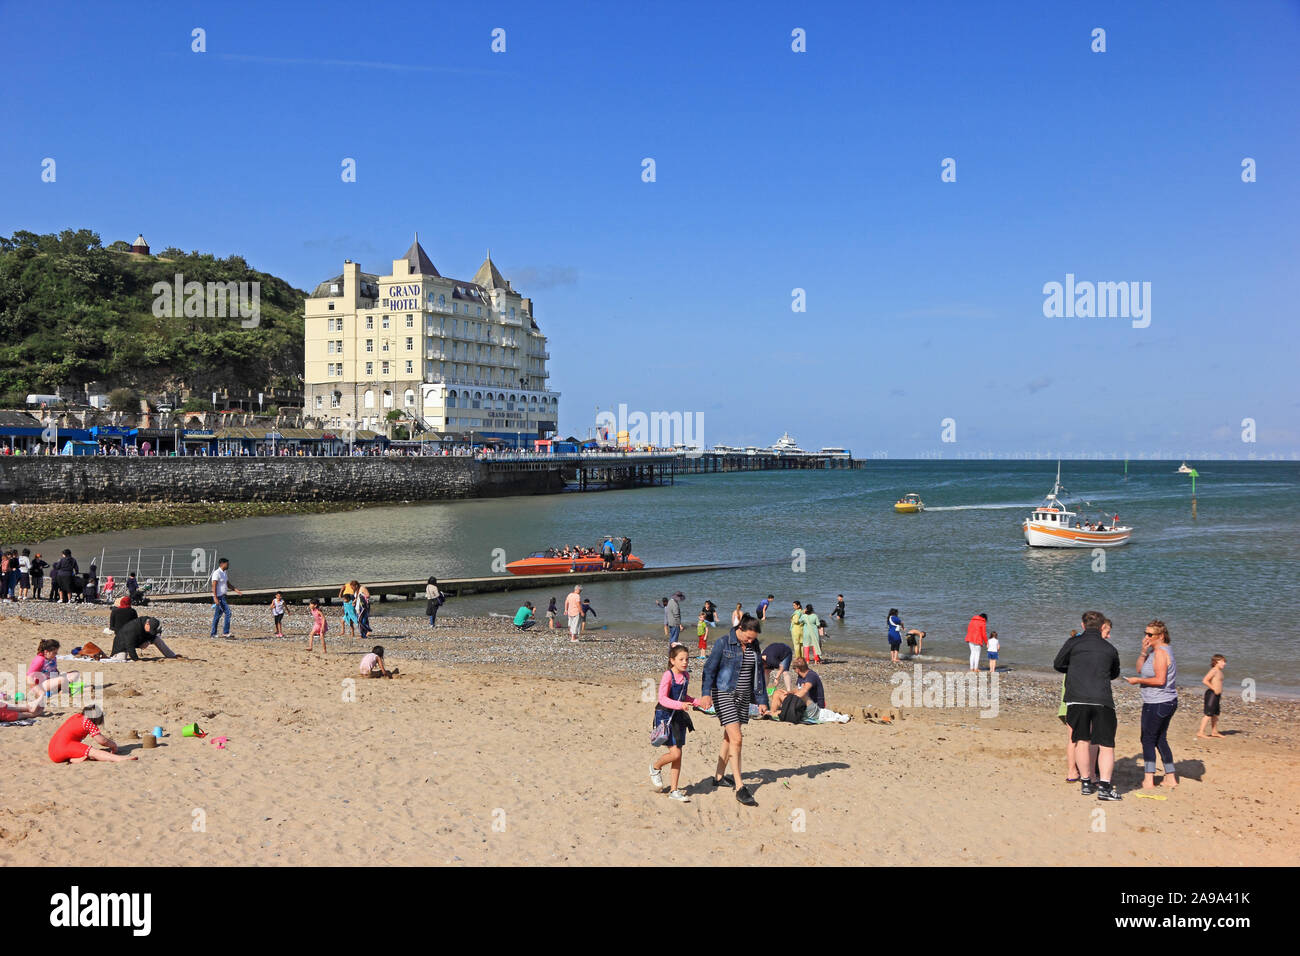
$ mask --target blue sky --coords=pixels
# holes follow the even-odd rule
[[[384,273],[416,232],[442,273],[470,278],[488,247],[550,335],[552,386],[562,391],[561,430],[584,434],[599,408],[703,412],[707,443],[769,444],[787,429],[806,447],[846,444],[858,454],[1300,455],[1300,387],[1296,383],[1300,193],[1300,3],[1284,0],[1180,3],[715,4],[383,4],[240,4],[0,5],[0,43],[10,80],[0,107],[0,233],[88,227],[102,236],[242,256],[304,289],[338,272],[345,257]],[[1151,326],[1136,330],[1126,318],[1045,318],[1043,284],[1077,280],[1151,282]],[[57,183],[40,182],[42,158],[57,160]],[[340,181],[342,158],[357,160],[357,183]],[[190,52],[192,28],[206,30],[207,53]],[[956,159],[957,182],[940,182],[941,160]],[[1258,181],[1241,182],[1242,158],[1256,160]],[[792,289],[806,289],[807,312],[791,312]],[[807,53],[791,51],[792,29],[807,31]],[[491,52],[492,29],[506,29],[506,53]],[[1106,29],[1106,53],[1091,52],[1093,28]],[[1242,419],[1256,421],[1257,442],[1242,443]],[[641,181],[643,158],[655,159],[657,182]],[[941,442],[943,419],[955,420],[956,443]]]

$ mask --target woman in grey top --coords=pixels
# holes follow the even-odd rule
[[[1169,633],[1164,621],[1154,620],[1145,628],[1142,650],[1136,663],[1140,676],[1126,678],[1129,683],[1140,687],[1143,701],[1141,721],[1141,738],[1145,763],[1144,789],[1155,789],[1156,754],[1157,748],[1164,763],[1164,779],[1161,786],[1172,788],[1178,785],[1175,763],[1167,739],[1168,727],[1178,705],[1176,682],[1176,666],[1170,645]]]

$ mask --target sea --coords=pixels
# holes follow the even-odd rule
[[[847,619],[830,627],[825,650],[841,645],[884,654],[886,613],[897,607],[906,626],[927,630],[926,652],[963,658],[966,623],[982,611],[1001,638],[1003,664],[1045,670],[1086,609],[1100,610],[1114,621],[1114,639],[1126,668],[1133,666],[1147,621],[1166,621],[1183,682],[1194,687],[1216,652],[1228,657],[1228,683],[1271,695],[1300,696],[1300,462],[1192,462],[1199,472],[1194,514],[1191,479],[1166,460],[1123,461],[1065,461],[1061,483],[1093,513],[1134,527],[1131,543],[1102,552],[1028,548],[1020,522],[1053,486],[1055,461],[872,460],[861,470],[758,472],[679,476],[672,485],[626,490],[381,506],[334,514],[281,516],[73,538],[43,544],[47,554],[69,546],[82,563],[105,552],[104,574],[123,554],[176,552],[178,563],[197,549],[229,558],[231,581],[244,588],[319,585],[323,596],[350,578],[367,581],[484,576],[533,551],[567,544],[595,545],[604,535],[627,536],[647,566],[740,563],[745,567],[638,580],[617,577],[583,586],[597,613],[590,625],[618,632],[662,633],[661,598],[679,590],[686,595],[683,618],[689,635],[705,598],[713,601],[726,622],[737,603],[751,613],[766,594],[775,596],[765,635],[787,637],[790,601],[811,602],[824,618],[844,594]],[[444,615],[512,614],[523,599],[533,600],[543,620],[548,599],[565,591],[554,588],[449,599]],[[921,514],[896,515],[892,503],[909,491],[922,495],[927,509]],[[419,615],[424,601],[376,603],[376,615]]]

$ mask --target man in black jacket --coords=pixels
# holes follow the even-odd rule
[[[1066,674],[1064,696],[1067,707],[1067,724],[1072,728],[1072,741],[1088,744],[1087,758],[1076,746],[1076,758],[1081,774],[1081,793],[1086,796],[1096,792],[1100,801],[1122,800],[1111,781],[1114,765],[1114,747],[1117,722],[1111,685],[1121,672],[1119,656],[1113,645],[1102,637],[1101,629],[1106,619],[1100,612],[1088,611],[1082,615],[1083,633],[1069,639],[1056,655],[1054,666],[1056,671]],[[1095,764],[1100,781],[1095,785],[1088,775]]]
[[[162,623],[155,617],[145,617],[131,620],[122,625],[116,632],[110,657],[113,660],[139,660],[138,650],[152,644],[167,658],[178,657],[161,639]]]

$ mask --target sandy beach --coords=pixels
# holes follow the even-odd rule
[[[0,861],[7,865],[324,865],[740,863],[987,865],[1290,865],[1300,838],[1300,767],[1295,700],[1224,696],[1223,739],[1198,740],[1200,671],[1185,663],[1184,693],[1169,735],[1183,784],[1163,800],[1142,799],[1137,691],[1118,681],[1117,783],[1125,800],[1103,804],[1064,781],[1064,729],[1056,718],[1057,680],[1014,668],[999,677],[999,716],[981,719],[978,708],[913,708],[889,725],[864,721],[861,708],[889,708],[895,665],[830,648],[834,661],[820,667],[830,708],[855,714],[848,725],[799,726],[753,721],[745,733],[744,775],[760,806],[746,809],[728,791],[706,788],[721,736],[715,719],[696,713],[682,776],[692,802],[678,805],[648,786],[650,695],[663,669],[662,641],[598,631],[576,646],[560,631],[513,632],[503,620],[445,618],[433,632],[421,618],[375,616],[376,635],[365,645],[338,635],[338,609],[331,609],[330,655],[306,652],[306,609],[292,608],[286,640],[273,640],[265,608],[235,608],[235,639],[208,639],[209,611],[202,605],[143,609],[164,620],[167,643],[184,659],[95,664],[60,661],[60,668],[102,672],[106,730],[139,762],[53,765],[45,747],[63,717],[44,716],[31,726],[0,726],[0,757],[5,767],[0,814]],[[1,669],[21,677],[40,638],[57,638],[64,652],[91,639],[108,648],[107,608],[29,602],[0,608]],[[392,681],[361,679],[357,663],[371,643],[382,643],[401,676]],[[190,721],[230,740],[225,750],[179,733]],[[159,725],[167,732],[159,748],[145,750],[129,735]],[[701,663],[691,660],[691,692],[699,693]],[[927,655],[922,667],[949,667]],[[938,655],[962,650],[926,645]]]

